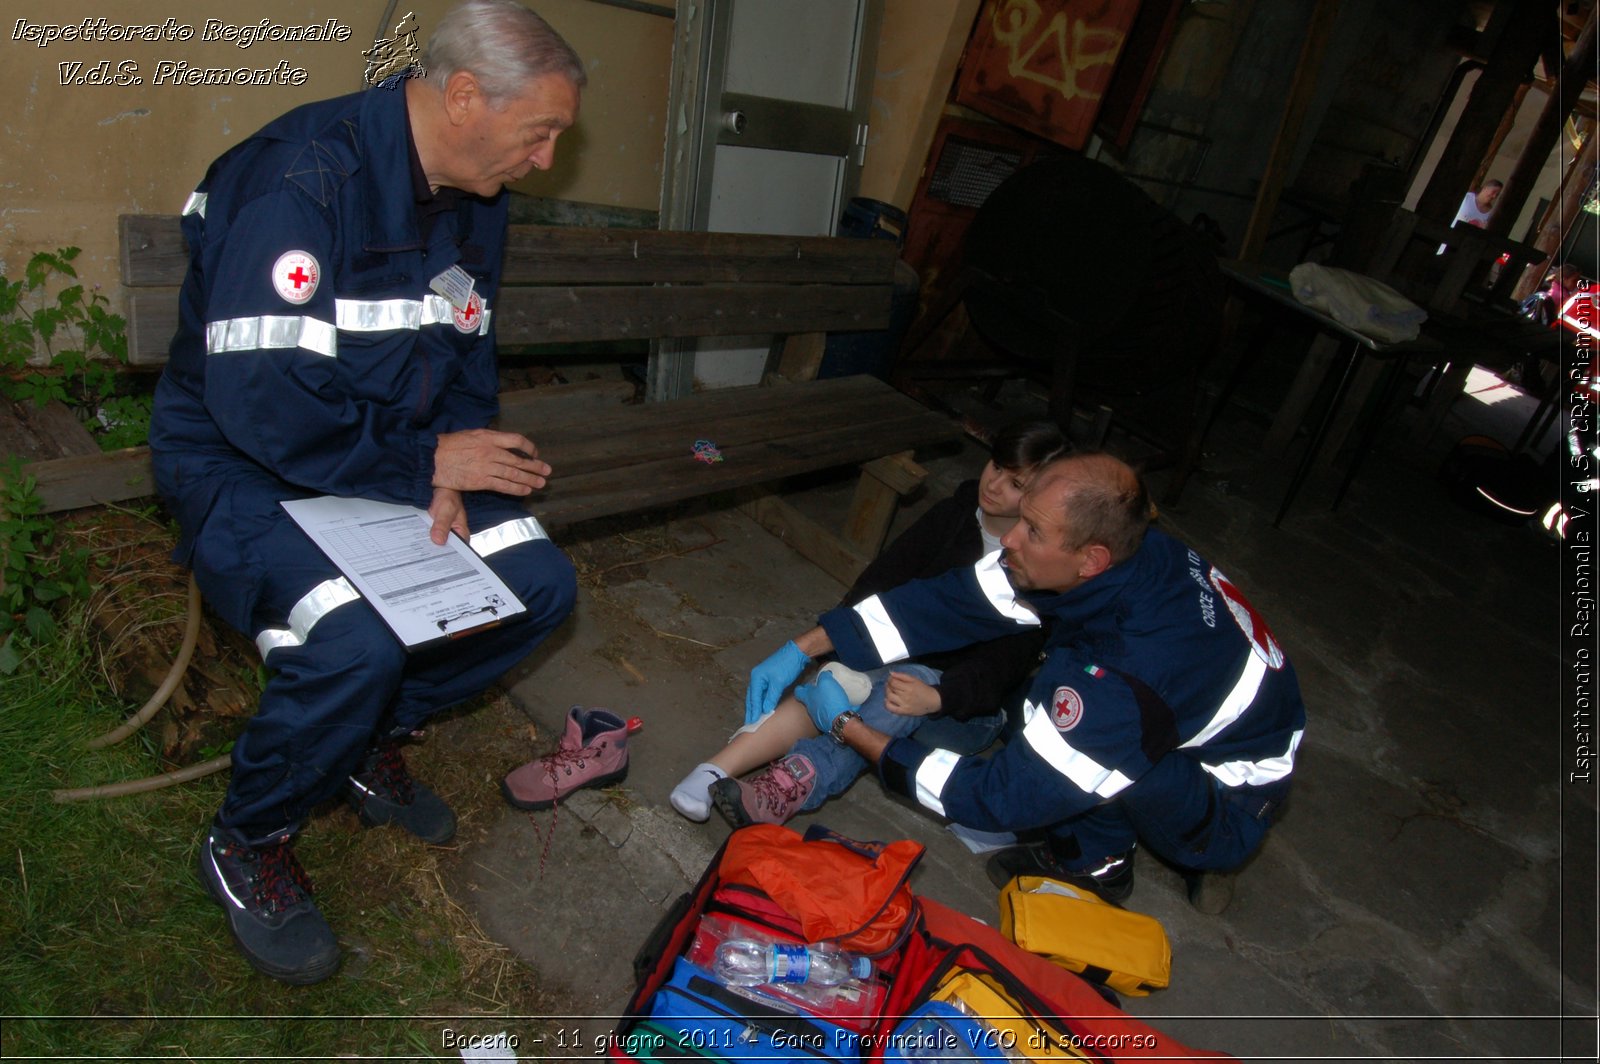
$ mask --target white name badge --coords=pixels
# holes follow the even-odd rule
[[[458,266],[453,266],[430,281],[429,286],[432,290],[450,302],[457,310],[464,311],[470,306],[476,281]]]

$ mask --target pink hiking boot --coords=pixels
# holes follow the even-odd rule
[[[628,768],[628,725],[623,719],[605,709],[585,709],[575,705],[569,710],[565,733],[554,753],[527,763],[508,774],[502,782],[502,790],[510,805],[523,810],[549,809],[572,792],[582,788],[604,786],[625,780]]]
[[[711,799],[719,811],[735,829],[756,823],[783,824],[795,813],[810,794],[814,786],[816,774],[813,764],[803,755],[791,754],[769,765],[746,781],[730,777],[718,780],[710,787]]]

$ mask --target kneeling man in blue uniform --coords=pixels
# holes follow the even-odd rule
[[[1040,471],[1023,496],[1020,519],[997,552],[969,568],[913,583],[823,615],[819,624],[753,670],[747,712],[759,713],[798,677],[809,659],[831,650],[850,668],[866,669],[995,637],[1052,617],[1051,636],[1025,701],[1020,732],[989,759],[928,748],[912,737],[892,739],[862,723],[830,674],[796,690],[818,727],[876,764],[882,783],[939,815],[979,830],[1023,833],[1034,841],[995,855],[988,870],[999,885],[1017,874],[1047,875],[1079,884],[1118,904],[1132,892],[1134,847],[1139,840],[1186,875],[1196,907],[1219,912],[1228,880],[1200,874],[1233,870],[1255,852],[1287,792],[1306,717],[1295,673],[1270,631],[1236,586],[1197,553],[1149,525],[1152,510],[1134,470],[1107,454],[1064,457]]]
[[[340,951],[290,843],[316,804],[344,794],[367,825],[393,824],[432,844],[450,839],[456,822],[448,804],[408,774],[399,744],[441,710],[474,696],[527,655],[571,610],[576,589],[572,565],[516,500],[543,486],[551,470],[524,435],[490,430],[498,392],[492,320],[507,224],[506,184],[551,164],[556,138],[574,122],[585,77],[579,58],[546,23],[512,0],[468,0],[439,22],[418,75],[291,111],[218,159],[186,206],[182,223],[192,262],[181,296],[181,320],[156,397],[151,439],[155,481],[183,530],[178,552],[215,611],[257,644],[271,673],[257,711],[234,745],[231,785],[200,852],[200,875],[249,963],[289,983],[316,983],[336,970]],[[409,655],[365,600],[287,516],[279,501],[322,495],[358,497],[425,508],[438,544],[453,530],[469,542],[528,608],[504,625]]]

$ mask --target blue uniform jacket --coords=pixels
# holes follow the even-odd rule
[[[405,88],[398,80],[356,95],[309,104],[288,113],[216,160],[184,210],[183,226],[192,264],[181,294],[181,320],[156,397],[151,442],[158,487],[174,505],[185,535],[178,557],[184,558],[221,484],[231,479],[263,483],[267,490],[364,497],[426,507],[432,499],[433,455],[438,434],[486,426],[497,411],[497,380],[490,319],[499,281],[507,207],[504,193],[492,201],[463,195],[457,207],[440,215],[426,243],[417,228]],[[430,289],[430,282],[456,265],[474,280],[471,298],[459,307]]]
[[[884,782],[941,815],[978,829],[1013,831],[1052,825],[1113,799],[1166,754],[1192,758],[1223,787],[1268,787],[1288,781],[1306,717],[1294,670],[1259,616],[1225,575],[1184,545],[1153,528],[1135,555],[1067,593],[1033,595],[1025,602],[1011,585],[998,552],[967,568],[903,586],[820,618],[841,660],[854,668],[867,668],[1036,624],[1041,613],[1055,618],[1045,655],[1026,701],[1022,733],[990,760],[927,749],[911,738],[893,740],[879,765]]]

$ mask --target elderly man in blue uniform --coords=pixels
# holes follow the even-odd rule
[[[399,745],[436,712],[477,694],[530,652],[572,610],[573,567],[516,500],[543,486],[550,470],[528,437],[487,428],[498,407],[492,322],[507,221],[505,185],[551,165],[556,140],[575,120],[585,76],[579,57],[541,18],[511,0],[468,0],[441,20],[422,60],[425,73],[291,111],[215,161],[184,210],[183,229],[192,257],[169,361],[157,391],[151,439],[155,480],[183,530],[178,552],[216,612],[257,644],[271,673],[256,713],[234,745],[231,785],[200,852],[200,874],[246,959],[264,973],[289,983],[313,983],[334,973],[340,950],[290,845],[315,805],[343,793],[367,825],[393,824],[433,844],[452,837],[456,818],[443,800],[408,774]],[[373,499],[426,509],[435,543],[453,532],[465,538],[527,606],[526,614],[438,649],[407,652],[365,601],[286,515],[279,501],[323,495]]]
[[[1255,851],[1285,795],[1304,726],[1304,709],[1295,674],[1275,639],[1235,585],[1195,552],[1149,525],[1151,508],[1141,482],[1127,465],[1103,453],[1064,457],[1042,470],[1023,497],[1020,522],[1002,539],[1002,550],[969,568],[910,584],[824,615],[817,626],[753,669],[746,713],[759,715],[816,655],[833,650],[846,665],[864,669],[989,638],[1053,617],[1052,634],[1024,705],[1021,731],[997,755],[987,759],[927,748],[912,737],[892,740],[862,723],[829,674],[796,690],[818,727],[876,764],[883,783],[943,817],[980,830],[1031,834],[1033,842],[995,854],[988,869],[998,885],[1018,874],[1048,875],[1086,887],[1119,904],[1133,889],[1133,851],[1138,840],[1185,873],[1196,907],[1219,912],[1232,883],[1201,872],[1234,870]]]

